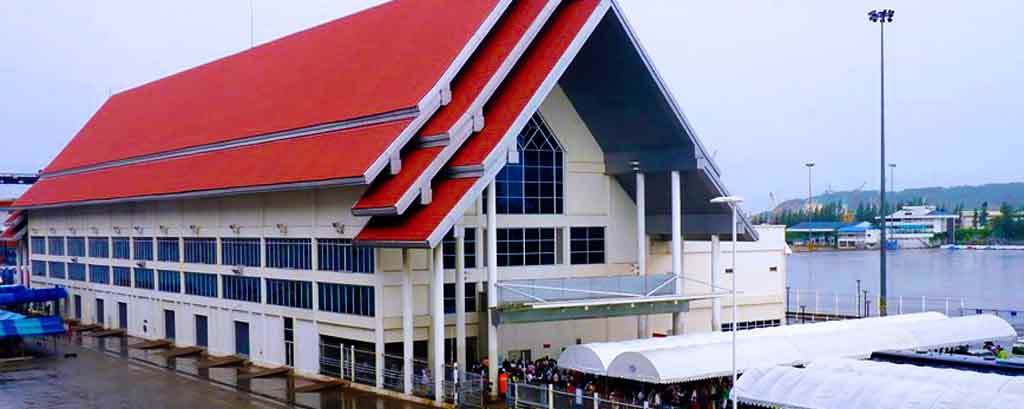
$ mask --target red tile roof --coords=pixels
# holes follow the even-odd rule
[[[378,244],[393,243],[397,245],[406,244],[418,244],[422,248],[426,241],[450,213],[451,209],[462,199],[479,178],[459,178],[457,179],[443,179],[435,182],[433,186],[433,200],[429,206],[413,206],[401,216],[375,216],[370,221],[360,232],[355,239],[358,242],[372,242]]]
[[[521,59],[517,67],[503,83],[495,95],[484,108],[486,127],[466,141],[447,165],[451,167],[480,165],[495,148],[517,119],[524,115],[523,111],[559,60],[598,5],[599,1],[575,1],[564,6],[543,30],[536,42]]]
[[[381,124],[259,144],[113,168],[68,175],[42,178],[16,202],[16,206],[34,206],[151,196],[307,182],[318,182],[362,177],[370,165],[392,141],[395,135],[411,123],[408,119]]]
[[[558,2],[545,0],[515,2],[511,6],[453,82],[451,102],[439,110],[424,126],[419,132],[419,136],[434,136],[455,132],[455,127],[471,131],[468,125],[470,110],[478,110],[511,68],[540,27],[545,23]],[[402,155],[403,164],[400,173],[393,177],[378,178],[353,208],[356,212],[365,211],[402,213],[409,204],[419,186],[434,178],[441,165],[450,158],[463,142],[454,135],[449,135],[448,146],[441,147],[413,148]],[[530,26],[534,27],[534,33],[529,33]],[[514,52],[518,45],[519,51]]]
[[[108,100],[45,170],[51,172],[269,133],[358,118],[417,106],[455,61],[493,13],[500,13],[501,0],[479,0],[459,2],[456,7],[448,0],[396,0],[282,38],[115,95]]]
[[[601,0],[580,0],[564,4],[550,21],[485,108],[486,124],[481,132],[471,135],[447,166],[481,165],[489,154],[498,146],[502,138],[510,135],[511,128],[519,117],[533,115],[525,110],[531,99],[544,96],[539,94],[542,85],[560,72],[554,72],[559,60],[566,56],[570,46],[601,4]],[[425,206],[414,206],[400,216],[374,216],[357,236],[354,241],[377,246],[391,246],[429,247],[436,244],[428,241],[440,237],[458,218],[472,200],[465,196],[473,192],[482,192],[490,177],[471,177],[467,178],[443,178],[433,182],[433,201]],[[484,174],[492,177],[498,169],[491,169]]]

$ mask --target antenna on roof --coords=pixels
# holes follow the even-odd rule
[[[254,48],[254,0],[249,0],[250,10],[250,48]]]

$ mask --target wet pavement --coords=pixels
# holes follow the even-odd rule
[[[425,406],[350,389],[337,389],[314,393],[292,393],[292,388],[310,383],[304,379],[284,376],[246,380],[237,379],[246,370],[239,367],[199,369],[199,356],[166,359],[159,350],[140,350],[127,347],[142,340],[127,338],[98,338],[82,336],[69,343],[64,340],[58,341],[56,353],[27,362],[12,364],[0,364],[0,408],[79,408],[83,409],[116,408],[212,408],[275,408],[298,407],[316,409],[338,408],[353,409],[424,409]],[[73,358],[64,358],[66,353],[78,354]],[[53,344],[46,344],[45,349],[53,349]]]

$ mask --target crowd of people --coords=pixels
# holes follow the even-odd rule
[[[498,389],[499,395],[506,398],[511,397],[515,392],[516,385],[527,385],[538,386],[553,385],[560,398],[570,403],[572,407],[584,409],[593,404],[593,398],[597,396],[606,401],[621,408],[627,405],[654,408],[714,409],[727,407],[731,380],[727,378],[721,378],[667,385],[654,385],[619,379],[591,375],[559,368],[555,359],[544,357],[533,361],[520,359],[502,361],[499,368]],[[487,361],[471,369],[486,376]]]

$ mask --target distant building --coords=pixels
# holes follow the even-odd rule
[[[837,230],[837,248],[842,249],[865,249],[876,248],[879,242],[880,230],[868,222],[859,222],[855,223],[851,223]]]
[[[849,223],[829,221],[812,221],[810,222],[803,222],[787,228],[787,238],[794,244],[805,244],[809,242],[815,245],[819,245],[836,246],[839,229],[848,225]]]
[[[921,248],[933,246],[937,235],[947,235],[942,241],[952,242],[957,220],[959,219],[959,215],[939,210],[935,206],[920,205],[916,206],[905,206],[886,217],[889,246],[901,248]]]

